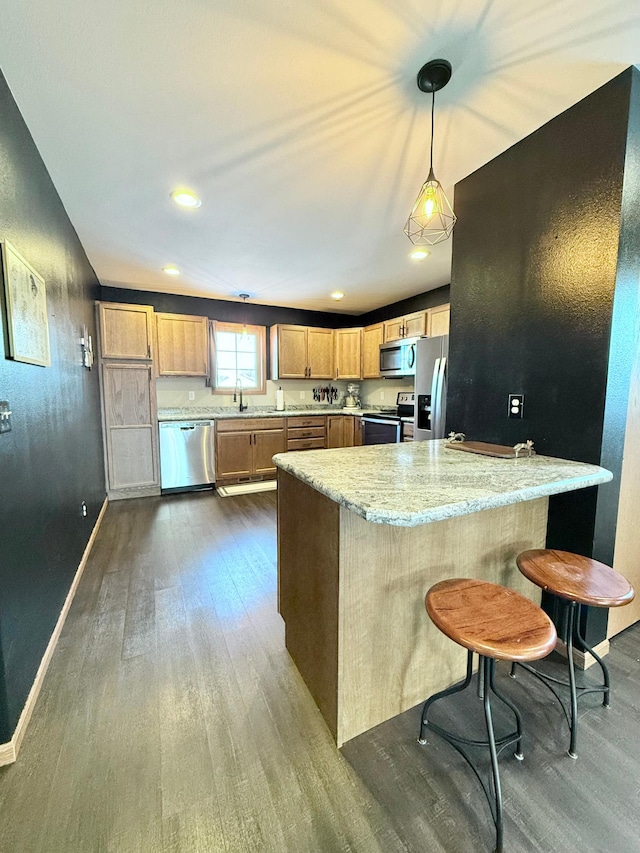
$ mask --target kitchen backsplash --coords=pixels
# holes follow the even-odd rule
[[[167,408],[238,407],[233,402],[233,395],[213,394],[204,379],[187,377],[162,377],[157,380],[157,400],[158,408]],[[244,402],[250,406],[276,406],[276,389],[281,386],[284,393],[285,407],[314,404],[313,388],[331,386],[338,389],[338,399],[334,404],[338,409],[342,406],[347,390],[348,382],[339,380],[280,380],[276,381],[268,380],[265,394],[244,394]],[[406,379],[358,381],[362,406],[374,407],[395,405],[398,392],[410,390],[413,386],[413,380]]]

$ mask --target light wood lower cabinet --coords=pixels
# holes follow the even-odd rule
[[[248,419],[216,420],[216,483],[237,482],[246,479],[265,479],[275,476],[276,468],[272,461],[273,455],[286,451],[286,438],[284,422],[278,419]]]
[[[321,449],[326,446],[326,421],[324,416],[302,416],[287,418],[287,448],[289,451],[298,450]]]
[[[363,446],[362,417],[357,416],[353,418],[354,422],[354,446]]]
[[[100,365],[107,488],[110,500],[159,494],[160,490],[158,455],[158,440],[157,415],[155,401],[155,386],[152,380],[152,366],[130,363],[104,363]]]
[[[327,448],[354,447],[357,442],[357,434],[359,431],[359,445],[362,445],[361,424],[361,418],[357,418],[352,415],[332,415],[327,417]],[[356,431],[356,422],[358,422],[358,428]]]

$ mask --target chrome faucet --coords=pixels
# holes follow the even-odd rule
[[[246,410],[249,407],[243,403],[243,399],[242,386],[240,380],[238,380],[234,389],[233,402],[239,402],[239,411],[240,413]]]

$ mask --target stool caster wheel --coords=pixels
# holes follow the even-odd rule
[[[427,740],[425,739],[418,738],[417,741],[419,744],[424,745],[427,743]]]
[[[514,754],[514,758],[519,761],[522,762],[524,759],[524,754],[520,752],[515,752]]]
[[[567,753],[568,756],[573,760],[577,760],[578,757],[577,754],[573,753],[568,750]]]

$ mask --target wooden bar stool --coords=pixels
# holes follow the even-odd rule
[[[501,787],[498,766],[498,754],[509,745],[516,743],[515,758],[522,760],[522,726],[520,714],[516,706],[496,689],[494,682],[495,660],[520,661],[536,660],[547,655],[556,645],[556,630],[550,619],[536,604],[513,590],[492,583],[470,579],[453,579],[440,582],[428,591],[425,601],[427,612],[434,624],[448,637],[468,650],[466,679],[462,683],[435,694],[428,699],[422,710],[419,743],[426,744],[426,730],[430,729],[448,742],[463,756],[474,772],[485,792],[496,828],[496,853],[503,851],[503,816]],[[473,740],[444,729],[428,720],[429,711],[437,700],[464,691],[471,684],[474,652],[479,655],[478,689],[483,701],[487,740]],[[515,730],[497,739],[494,732],[490,702],[491,692],[515,714]],[[488,747],[491,765],[490,786],[485,782],[475,764],[460,746]]]
[[[568,552],[546,549],[533,549],[521,553],[517,558],[517,564],[522,574],[542,589],[558,597],[563,608],[568,666],[568,682],[544,674],[525,664],[520,664],[538,678],[552,691],[562,707],[570,729],[570,742],[568,754],[573,760],[577,758],[576,748],[578,715],[577,703],[579,698],[588,693],[603,692],[603,707],[609,707],[610,681],[608,670],[604,662],[586,642],[580,631],[580,614],[582,606],[613,607],[625,605],[634,599],[634,590],[626,579],[612,568],[593,559]],[[589,652],[600,666],[604,684],[577,686],[573,656],[574,634],[579,650]],[[565,703],[553,686],[555,684],[568,687],[570,692],[570,707],[568,711]],[[511,669],[511,676],[515,678],[515,662]]]

